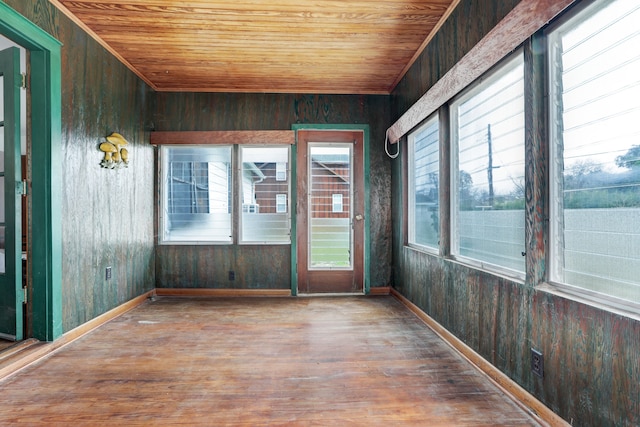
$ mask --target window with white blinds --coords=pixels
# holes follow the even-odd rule
[[[232,241],[231,200],[231,146],[200,147],[186,146],[161,146],[162,199],[160,219],[162,232],[160,238],[160,243],[216,243],[228,243]]]
[[[552,178],[551,227],[551,259],[550,280],[565,289],[598,298],[605,297],[621,303],[640,303],[640,38],[640,2],[621,0],[595,2],[553,30],[549,36],[551,111],[551,174]]]
[[[481,80],[451,104],[452,155],[452,253],[459,258],[467,260],[489,269],[496,269],[520,277],[524,277],[525,266],[524,193],[525,152],[524,131],[524,73],[523,56],[520,51],[486,78]]]
[[[287,201],[290,187],[288,178],[289,152],[289,146],[241,146],[239,150],[241,170],[241,178],[242,212],[240,222],[240,229],[241,243],[261,244],[290,243],[290,219],[287,207]]]
[[[408,238],[409,244],[427,248],[437,251],[440,238],[439,191],[439,126],[437,114],[428,119],[424,124],[408,136],[408,221]]]

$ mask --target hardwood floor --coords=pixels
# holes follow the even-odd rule
[[[14,341],[9,341],[4,339],[0,339],[0,352],[16,344],[15,343]]]
[[[0,383],[0,425],[173,425],[242,426],[287,425],[314,426],[536,426],[540,424],[430,330],[419,319],[392,296],[371,297],[273,298],[194,298],[160,297],[124,314]]]

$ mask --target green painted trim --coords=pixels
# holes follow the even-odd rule
[[[61,180],[61,67],[60,42],[5,4],[0,2],[0,33],[31,52],[31,88],[32,98],[31,113],[32,157],[31,198],[32,224],[31,235],[39,238],[31,238],[31,274],[33,286],[31,298],[33,306],[32,327],[33,337],[50,342],[63,334],[62,315],[62,285]]]
[[[48,50],[52,51],[62,46],[62,43],[4,3],[0,1],[0,33],[25,48],[31,50]]]
[[[2,288],[0,291],[2,311],[0,315],[1,323],[1,332],[13,336],[17,342],[23,339],[23,315],[21,237],[22,226],[21,222],[21,195],[17,192],[21,179],[20,132],[21,113],[20,104],[20,50],[14,46],[0,52],[0,69],[3,74],[3,97],[0,101],[4,103],[4,121],[1,131],[4,135],[4,148],[3,171],[2,175],[4,179],[3,192],[5,234],[4,249],[5,247],[4,272],[0,278]]]
[[[291,162],[291,183],[290,207],[291,217],[290,221],[291,251],[291,296],[297,296],[298,292],[297,267],[297,222],[296,224],[297,202],[297,175],[297,133],[295,134],[296,144],[292,145],[290,150]]]
[[[370,165],[369,150],[370,128],[368,124],[293,124],[292,128],[296,133],[296,147],[297,145],[297,130],[359,130],[363,131],[363,135],[364,145],[363,149],[364,163],[364,184],[365,194],[370,195]],[[368,295],[370,292],[370,255],[371,251],[370,230],[370,197],[365,197],[364,252],[364,280],[363,289],[364,293]],[[297,234],[293,234],[295,229],[296,219],[296,209],[292,209],[292,251],[291,255],[292,263],[292,295],[297,295]],[[297,206],[297,190],[292,182],[292,206]],[[297,166],[294,155],[292,163],[292,176],[296,176]]]
[[[363,152],[364,160],[364,187],[365,193],[368,197],[364,198],[365,205],[364,244],[364,292],[367,296],[370,292],[370,287],[371,283],[370,278],[370,263],[371,259],[370,255],[371,249],[370,214],[371,210],[370,191],[370,166],[369,145],[370,133],[369,126],[362,127],[364,135],[363,134],[364,142]]]

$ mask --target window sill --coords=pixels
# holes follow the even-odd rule
[[[241,246],[278,246],[291,245],[291,241],[281,242],[275,242],[277,241],[270,242],[248,241],[246,242],[239,242],[238,245]]]
[[[219,241],[221,242],[211,241],[159,241],[157,246],[232,246],[234,242]]]
[[[525,284],[525,273],[513,270],[477,260],[463,257],[455,255],[451,255],[448,260],[467,267],[508,280],[521,284]]]
[[[435,252],[430,251],[423,247],[418,247],[411,245],[404,245],[404,248],[420,253],[432,256],[441,260],[459,265],[466,268],[475,270],[513,282],[524,286],[525,280],[524,273],[521,273],[497,266],[462,257],[450,256],[442,256]]]
[[[574,291],[566,289],[565,287],[545,282],[535,287],[535,290],[553,295],[562,298],[570,300],[617,315],[627,317],[640,322],[640,313],[633,308],[633,303],[629,302],[627,306],[624,302],[618,303],[608,299],[603,301],[601,296],[591,296],[585,293],[585,291],[579,288]]]
[[[416,244],[409,243],[409,244],[405,246],[407,247],[418,252],[419,252],[439,257],[439,250],[435,248],[431,248],[429,247]]]

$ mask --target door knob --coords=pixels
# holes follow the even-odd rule
[[[363,220],[364,216],[363,218],[363,215],[359,214],[358,213],[355,217],[356,220],[359,221]]]

